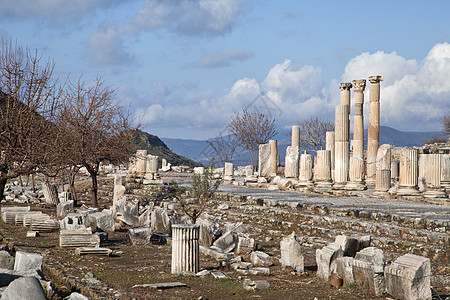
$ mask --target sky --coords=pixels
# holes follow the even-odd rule
[[[5,40],[9,40],[38,51],[55,62],[55,77],[76,81],[81,75],[88,83],[101,76],[107,85],[117,89],[116,100],[130,111],[136,124],[140,124],[143,130],[161,137],[191,139],[205,139],[213,137],[225,129],[233,113],[247,109],[262,112],[275,119],[280,129],[289,128],[299,121],[317,117],[334,121],[334,108],[339,102],[339,83],[376,75],[383,76],[380,95],[381,115],[380,124],[404,131],[441,131],[440,118],[450,112],[450,0],[423,1],[387,0],[370,1],[230,0],[1,0],[0,5],[0,36]],[[368,121],[369,82],[367,81],[365,96],[364,115],[366,126]]]

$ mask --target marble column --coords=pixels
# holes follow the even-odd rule
[[[259,176],[267,178],[270,178],[270,145],[268,144],[260,144],[259,147],[259,153],[258,168]]]
[[[335,114],[335,161],[334,182],[333,189],[344,189],[346,184],[348,180],[349,170],[349,105],[344,104],[336,105]],[[349,94],[345,88],[344,92],[349,95]]]
[[[329,132],[326,132],[326,150],[329,150],[331,153],[331,165],[332,173],[334,172],[335,164],[335,132],[333,131]]]
[[[234,167],[233,163],[229,162],[225,162],[224,167],[224,180],[229,181],[234,181]]]
[[[424,193],[424,197],[429,198],[447,198],[447,194],[441,186],[441,154],[423,154],[422,157],[425,158],[426,163],[424,164],[425,170],[426,190]]]
[[[300,147],[300,129],[298,125],[294,125],[293,127],[292,125],[291,145],[291,146],[296,147]]]
[[[299,172],[299,186],[308,187],[314,186],[313,185],[313,160],[312,156],[305,151],[300,157]]]
[[[385,145],[380,146],[377,153],[376,168],[376,178],[375,189],[374,194],[382,195],[387,194],[391,186],[391,152],[392,146],[387,144],[383,144]]]
[[[199,270],[199,239],[200,225],[196,224],[172,224],[172,259],[171,274],[178,274],[182,272],[188,272],[197,273]]]
[[[363,110],[364,96],[364,92],[366,85],[366,80],[361,79],[359,80],[353,80],[353,85],[355,96],[355,108],[354,119],[353,142],[353,157],[364,158],[364,123]]]
[[[146,171],[145,178],[150,180],[157,179],[158,177],[158,156],[156,156],[148,154],[147,156],[146,163]]]
[[[299,147],[297,146],[288,146],[286,150],[285,165],[285,177],[288,178],[298,178],[299,176]]]
[[[136,168],[136,172],[138,176],[145,176],[147,169],[147,150],[137,150],[136,153],[136,165],[135,163]]]
[[[391,160],[391,180],[394,182],[398,182],[399,178],[399,160]]]
[[[277,160],[277,140],[269,140],[270,150],[270,175],[271,177],[275,177],[277,172],[277,165],[278,167]]]
[[[316,188],[322,190],[327,190],[331,189],[332,184],[331,177],[331,152],[328,150],[318,150],[316,158],[317,162],[315,165],[315,178],[316,176],[315,185]]]
[[[418,151],[415,149],[404,149],[400,154],[399,177],[399,187],[397,191],[397,195],[402,196],[420,196],[420,193],[418,189]]]
[[[441,154],[441,187],[445,189],[447,193],[450,193],[450,154]]]
[[[382,76],[369,76],[370,88],[369,116],[368,136],[367,153],[367,164],[366,183],[372,186],[375,182],[376,172],[376,158],[379,145],[380,117],[380,82],[384,80]]]

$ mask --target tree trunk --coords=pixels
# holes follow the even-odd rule
[[[3,200],[4,196],[4,190],[7,182],[7,178],[0,178],[0,200]]]
[[[92,183],[91,195],[92,205],[94,207],[98,207],[98,185],[97,176],[98,172],[96,168],[89,165],[85,165],[85,166],[91,177]]]
[[[72,166],[69,172],[68,179],[68,185],[69,183],[68,192],[70,192],[71,193],[74,200],[74,206],[77,206],[77,197],[74,182],[75,182],[75,178],[78,171],[78,167],[74,166]]]

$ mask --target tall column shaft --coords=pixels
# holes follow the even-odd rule
[[[292,125],[291,145],[291,146],[296,147],[300,147],[300,127],[298,125],[294,125],[293,127]]]
[[[335,166],[335,132],[326,132],[326,150],[329,150],[331,154],[331,168],[334,172]]]
[[[369,78],[370,84],[369,120],[368,133],[367,156],[367,170],[366,181],[372,183],[375,181],[376,171],[376,157],[379,145],[380,116],[380,82],[384,80],[382,76],[370,76]]]
[[[270,175],[271,177],[275,177],[277,172],[277,154],[278,156],[277,149],[277,140],[269,140],[270,150]]]
[[[334,176],[335,188],[345,185],[348,180],[349,166],[349,113],[349,105],[337,105],[335,111],[335,167]]]
[[[199,237],[200,225],[196,224],[174,224],[172,227],[172,263],[171,270],[172,274],[177,274],[181,272],[192,272],[197,273],[199,270]]]
[[[359,80],[353,80],[353,84],[355,96],[355,108],[354,119],[353,142],[353,157],[364,158],[364,119],[363,114],[364,92],[366,84],[366,80],[361,79]]]
[[[317,158],[317,163],[315,167],[316,179],[316,186],[320,188],[331,188],[331,154],[329,150],[318,150],[317,153],[316,160]]]

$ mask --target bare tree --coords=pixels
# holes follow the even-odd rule
[[[300,129],[300,146],[302,149],[314,151],[324,149],[326,148],[326,131],[334,131],[334,123],[328,120],[322,120],[317,117],[313,118],[311,117],[310,119],[306,119],[302,122],[298,122]]]
[[[60,132],[59,128],[53,123],[56,119],[62,91],[62,87],[57,84],[52,78],[54,63],[48,61],[42,62],[42,56],[35,52],[8,41],[2,40],[0,56],[0,145],[1,149],[0,162],[0,198],[2,198],[7,179],[16,177],[23,174],[31,174],[47,167],[48,171],[60,164],[56,149]]]
[[[238,145],[238,142],[234,135],[230,134],[223,136],[223,132],[219,132],[217,136],[213,138],[206,140],[206,141],[213,149],[221,161],[222,165],[225,165],[225,162],[231,162],[236,149]]]
[[[266,143],[278,133],[275,128],[275,119],[271,119],[263,113],[257,112],[250,112],[244,109],[241,114],[238,112],[233,115],[230,120],[229,127],[230,132],[234,135],[240,146],[241,146],[248,151],[253,167],[256,169],[258,162],[257,152],[260,144]]]
[[[77,83],[70,83],[66,94],[64,103],[59,121],[59,125],[65,129],[66,133],[66,139],[70,141],[69,151],[72,166],[79,165],[85,167],[91,177],[92,183],[92,190],[91,194],[93,206],[98,206],[98,201],[97,194],[98,188],[97,177],[99,173],[100,162],[120,163],[126,161],[132,153],[132,147],[130,129],[128,118],[122,107],[115,102],[115,90],[105,85],[99,77],[90,86],[83,82],[80,77]]]
[[[444,133],[448,136],[450,137],[450,114],[445,115],[447,116],[442,117],[441,123],[442,123]]]

